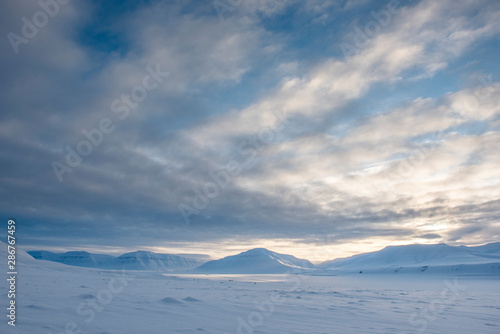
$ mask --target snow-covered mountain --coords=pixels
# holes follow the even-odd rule
[[[126,270],[169,270],[192,269],[204,263],[205,262],[196,259],[188,258],[176,255],[155,253],[146,251],[135,251],[137,252],[127,253],[115,258],[115,265]]]
[[[20,248],[16,245],[14,245],[15,249],[15,255],[17,266],[20,263],[24,265],[28,265],[34,263],[35,259],[29,254]],[[6,261],[8,260],[8,244],[2,241],[0,241],[0,257]]]
[[[318,268],[333,270],[371,270],[376,268],[381,269],[401,269],[409,267],[417,267],[426,270],[430,267],[440,267],[442,271],[446,266],[473,266],[496,263],[500,263],[500,243],[496,243],[475,247],[468,247],[462,246],[458,247],[450,246],[445,244],[427,245],[419,245],[389,246],[379,251],[369,253],[359,254],[351,257],[338,259],[321,264]]]
[[[94,254],[83,251],[71,251],[64,253],[54,253],[47,251],[29,251],[28,253],[36,259],[39,260],[46,260],[60,263],[70,265],[83,267],[98,268],[103,268],[111,265],[114,258],[113,256],[100,254]]]
[[[492,243],[483,246],[471,247],[460,246],[456,247],[444,244],[426,245],[389,246],[379,251],[361,254],[346,258],[336,259],[316,266],[307,260],[299,259],[290,255],[281,254],[262,248],[253,249],[239,254],[208,262],[199,259],[176,255],[162,254],[144,251],[138,251],[121,255],[117,257],[80,251],[75,251],[63,253],[55,253],[44,251],[33,251],[27,252],[36,259],[51,261],[75,266],[104,269],[129,270],[184,271],[194,270],[200,273],[245,274],[273,274],[291,272],[309,272],[329,274],[333,271],[340,272],[399,272],[412,271],[441,272],[458,271],[465,272],[500,273],[500,243]]]
[[[54,253],[46,251],[29,251],[28,253],[36,259],[41,260],[46,260],[65,264],[75,266],[106,269],[129,270],[186,270],[194,268],[204,263],[205,261],[175,255],[154,253],[145,251],[138,251],[124,254],[117,257],[100,254],[94,254],[83,251],[72,251],[64,253]]]
[[[199,272],[212,273],[239,274],[276,274],[290,272],[299,272],[305,269],[314,269],[315,266],[307,260],[299,259],[293,256],[281,254],[262,248],[256,248],[236,255],[230,256],[217,260],[210,261],[195,269]]]
[[[490,243],[485,245],[473,247],[468,247],[474,254],[479,254],[479,255],[484,257],[488,257],[488,255],[499,256],[500,256],[500,242],[496,242],[498,243]],[[463,246],[461,246],[466,248],[468,248],[464,246]]]

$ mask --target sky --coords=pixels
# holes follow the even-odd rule
[[[116,254],[139,249],[161,252],[207,254],[217,258],[260,246],[317,262],[396,245],[419,243],[462,245],[477,245],[500,240],[500,8],[497,0],[391,0],[283,0],[149,1],[7,0],[0,3],[1,50],[0,59],[0,219],[16,219],[18,243],[29,250],[40,249],[56,251],[77,250]]]

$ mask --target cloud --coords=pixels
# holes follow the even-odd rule
[[[119,247],[145,245],[161,247],[168,242],[197,242],[285,240],[283,245],[317,243],[325,235],[331,236],[323,242],[359,247],[356,242],[370,239],[373,244],[439,238],[449,242],[489,241],[498,236],[498,146],[499,86],[492,76],[474,76],[475,86],[457,88],[448,81],[458,80],[452,70],[463,65],[478,45],[498,35],[500,9],[494,1],[423,1],[405,6],[348,58],[335,51],[312,59],[293,58],[304,48],[289,36],[295,34],[294,28],[270,26],[267,20],[300,18],[312,26],[338,24],[310,38],[354,43],[354,26],[329,20],[343,3],[318,1],[305,3],[282,1],[272,8],[259,1],[245,2],[221,22],[210,4],[157,1],[109,14],[112,24],[95,22],[99,5],[69,3],[18,53],[2,53],[2,110],[0,128],[2,202],[0,209],[3,215],[25,219],[26,239],[33,244],[44,244],[64,238],[64,242]],[[81,131],[93,129],[107,116],[116,128],[59,184],[50,163],[64,162],[67,145],[74,147],[85,138]],[[148,66],[158,65],[170,75],[123,121],[112,110],[111,103],[142,83]],[[190,203],[231,161],[242,168],[186,226],[178,208],[180,203]],[[19,18],[40,9],[30,1],[4,4],[2,31],[17,30],[22,22]],[[348,3],[342,11],[362,29],[374,17],[356,15],[371,3]],[[421,86],[439,87],[448,84],[450,89],[431,97]],[[102,32],[102,40],[88,32]],[[466,229],[477,223],[478,230]]]
[[[426,234],[418,236],[418,238],[427,239],[440,239],[443,237],[438,234],[434,233],[429,233],[427,234]]]

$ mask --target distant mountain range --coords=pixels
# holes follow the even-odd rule
[[[347,258],[341,258],[315,265],[307,260],[297,258],[293,256],[278,253],[262,248],[258,248],[220,259],[206,262],[199,258],[190,258],[183,256],[140,251],[124,254],[117,257],[106,255],[77,251],[62,253],[55,253],[44,251],[29,251],[28,253],[36,259],[52,261],[75,266],[110,269],[171,271],[214,274],[273,274],[298,272],[322,275],[342,273],[388,273],[421,272],[476,272],[500,274],[500,242],[476,247],[467,247],[463,246],[455,247],[444,244],[426,245],[389,246],[379,251],[355,255]]]
[[[110,255],[94,254],[83,251],[72,251],[64,253],[54,253],[46,251],[29,251],[28,253],[36,259],[41,260],[46,260],[65,264],[75,266],[106,269],[129,270],[157,270],[161,271],[180,270],[186,270],[195,268],[207,261],[182,256],[167,254],[161,254],[145,251],[139,251],[128,253],[115,257]]]

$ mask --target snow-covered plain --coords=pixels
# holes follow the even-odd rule
[[[461,271],[460,275],[421,273],[324,276],[310,276],[291,274],[263,275],[249,275],[163,274],[159,272],[103,270],[70,266],[47,261],[37,261],[20,252],[18,256],[17,309],[17,324],[15,328],[8,325],[6,315],[0,325],[0,333],[44,334],[77,333],[116,334],[120,333],[287,333],[500,333],[500,277],[496,275],[475,275]],[[7,300],[7,281],[2,279],[0,286],[3,303]]]

